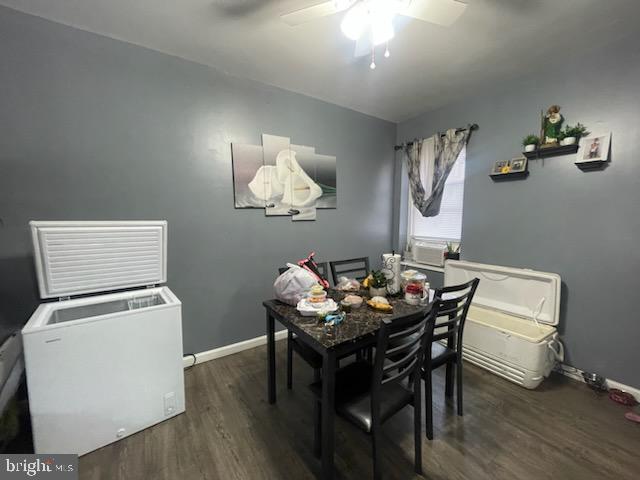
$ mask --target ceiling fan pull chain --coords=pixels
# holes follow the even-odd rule
[[[375,44],[373,40],[373,32],[371,32],[371,60],[370,69],[374,70],[376,68],[375,59]]]

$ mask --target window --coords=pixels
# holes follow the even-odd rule
[[[442,241],[450,241],[459,242],[461,237],[465,171],[466,148],[463,148],[446,181],[439,215],[435,217],[423,217],[414,206],[410,192],[409,196],[408,240],[417,237]],[[423,148],[427,153],[423,155],[421,163],[421,176],[424,186],[429,166],[428,148]],[[428,143],[425,147],[429,147]]]

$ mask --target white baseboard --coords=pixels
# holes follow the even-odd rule
[[[266,335],[258,337],[195,354],[195,363],[192,355],[183,357],[183,364],[185,368],[193,365],[202,363],[253,348],[266,344]],[[585,384],[582,375],[583,371],[575,367],[562,364],[558,364],[555,369],[558,373]],[[632,394],[636,399],[640,400],[640,389],[635,387],[629,386],[610,379],[606,379],[607,386],[610,388],[616,388]],[[282,330],[275,333],[275,337],[277,341],[287,338],[287,330]]]
[[[575,367],[562,364],[558,364],[555,370],[559,373],[582,383],[585,383],[582,375],[583,371]],[[608,388],[615,388],[632,394],[636,399],[640,401],[640,389],[635,387],[629,386],[607,378],[606,381]]]
[[[183,365],[185,368],[208,361],[237,353],[249,349],[266,344],[267,340],[266,334],[258,337],[206,351],[200,352],[195,354],[195,363],[192,355],[184,356],[183,359]],[[275,333],[276,340],[286,339],[287,335],[287,330],[283,330]]]

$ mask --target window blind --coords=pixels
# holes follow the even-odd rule
[[[414,206],[409,194],[409,200],[410,204],[409,208],[410,216],[408,223],[409,230],[408,237],[422,237],[431,239],[451,241],[460,241],[461,237],[463,206],[465,172],[466,148],[463,148],[446,181],[439,215],[435,217],[423,217]],[[421,171],[421,176],[426,176],[426,172]],[[426,169],[425,165],[421,165],[421,169]]]

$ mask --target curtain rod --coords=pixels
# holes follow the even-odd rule
[[[403,149],[405,145],[409,146],[413,145],[413,142],[408,142],[404,145],[396,145],[394,146],[394,150],[399,150]],[[478,124],[473,124],[468,127],[471,131],[477,130],[479,128]],[[459,133],[467,130],[467,126],[463,128],[459,128],[454,132]],[[440,136],[444,136],[447,134],[443,134]]]

